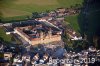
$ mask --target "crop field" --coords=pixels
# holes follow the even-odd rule
[[[53,10],[60,7],[67,7],[65,8],[72,6],[74,6],[76,4],[82,4],[83,0],[2,0],[0,3],[0,9],[4,18],[9,17],[22,16],[27,15],[31,15],[32,12],[43,12],[49,10]]]

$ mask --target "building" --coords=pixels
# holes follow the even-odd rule
[[[30,44],[33,45],[40,44],[44,44],[57,41],[61,41],[61,31],[54,27],[51,27],[46,25],[40,24],[32,26],[16,27],[14,30],[14,32],[18,34],[20,36]]]
[[[61,13],[67,12],[66,11],[66,9],[64,8],[57,8],[56,12]]]
[[[10,52],[5,52],[4,55],[4,59],[6,60],[10,60],[12,56],[12,53]]]
[[[0,66],[9,66],[10,64],[8,62],[2,63],[0,61]]]
[[[82,36],[74,31],[74,30],[70,28],[71,29],[67,29],[67,34],[71,40],[82,40]]]

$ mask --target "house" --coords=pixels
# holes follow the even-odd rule
[[[48,53],[45,53],[43,56],[43,58],[39,60],[39,61],[40,64],[44,64],[46,61],[47,63],[47,61],[49,58]]]
[[[23,66],[23,60],[21,59],[21,55],[17,55],[14,57],[13,64],[14,65],[19,66]]]
[[[4,52],[4,59],[6,60],[10,60],[12,56],[12,53],[10,52]]]
[[[81,36],[72,29],[68,29],[67,32],[67,34],[71,40],[82,40],[82,36]]]
[[[31,64],[35,65],[33,64],[37,64],[40,58],[38,53],[32,58],[31,63]]]
[[[88,50],[91,52],[96,52],[96,48],[92,46],[90,46]]]
[[[57,8],[56,12],[61,13],[63,13],[67,10],[64,8]]]
[[[53,19],[52,17],[47,16],[45,17],[34,19],[37,21],[49,21]]]
[[[10,66],[10,63],[8,62],[3,62],[5,63],[0,62],[0,66]]]
[[[28,54],[24,54],[22,57],[22,59],[23,61],[30,62],[30,55]]]

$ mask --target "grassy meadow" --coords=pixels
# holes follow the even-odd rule
[[[80,14],[75,14],[77,15],[73,15],[65,17],[65,21],[69,23],[71,27],[74,27],[72,28],[78,32],[80,31],[80,28],[78,22],[78,15]]]
[[[0,38],[4,38],[2,39],[7,42],[11,42],[11,35],[6,35],[6,34],[4,30],[4,28],[0,28]]]

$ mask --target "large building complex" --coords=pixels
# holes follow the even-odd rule
[[[47,26],[41,23],[39,24],[29,26],[19,27],[17,27],[14,29],[15,33],[16,33],[20,36],[30,44],[32,45],[39,44],[44,44],[57,41],[61,41],[61,31],[54,27]]]

